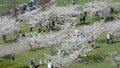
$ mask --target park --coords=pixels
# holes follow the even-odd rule
[[[0,0],[0,68],[120,68],[120,14],[120,0]]]

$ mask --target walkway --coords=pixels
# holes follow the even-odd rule
[[[10,54],[21,51],[28,49],[29,49],[31,48],[27,45],[25,45],[18,43],[12,43],[12,44],[1,46],[0,47],[0,57]]]

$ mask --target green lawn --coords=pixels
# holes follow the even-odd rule
[[[105,35],[106,37],[106,32],[102,33],[95,41],[96,42],[95,46],[99,46],[101,47],[88,52],[87,55],[90,56],[97,56],[97,55],[99,56],[101,54],[105,54],[112,51],[119,51],[120,45],[120,37],[114,37],[114,44],[106,44]],[[37,66],[39,64],[38,60],[39,62],[39,58],[41,58],[45,59],[45,56],[43,54],[45,53],[50,54],[49,48],[39,48],[41,49],[35,48],[37,49],[31,50],[33,51],[27,50],[20,52],[15,53],[16,61],[17,62],[19,62],[25,64],[30,65],[30,59],[34,57],[36,61]],[[99,61],[99,57],[98,59],[91,59],[88,61],[84,61],[80,63],[79,63],[75,60],[70,66],[70,68],[85,68],[83,67],[88,68],[115,68],[109,60],[101,59]],[[13,33],[11,33],[7,35],[7,39],[9,41],[5,43],[14,42],[15,38],[15,34]],[[29,32],[29,28],[27,24],[26,24],[24,20],[21,24],[23,25],[21,31],[22,29],[22,33],[25,32]],[[87,21],[91,23],[97,20],[95,19],[97,18],[92,17],[94,18],[88,18],[88,20]],[[39,25],[32,30],[37,31],[39,27]],[[38,67],[41,68],[47,68],[47,65],[42,65],[44,66]],[[83,3],[87,2],[88,0],[83,0],[79,3]],[[66,0],[68,4],[71,3],[70,0]],[[56,0],[61,2],[57,2],[60,3],[62,6],[62,1],[58,0]],[[2,40],[0,37],[0,44],[2,44]],[[0,0],[0,3],[5,3],[1,0]],[[116,1],[120,1],[118,0],[113,0]],[[89,1],[93,1],[94,0],[90,0]],[[88,58],[86,57],[85,57],[86,59]],[[55,54],[55,49],[54,52]],[[96,61],[98,60],[99,62]],[[8,60],[8,57],[7,58]]]
[[[1,35],[0,37],[0,45],[7,44],[9,44],[15,42],[15,39],[16,35],[13,31],[12,33],[7,34],[6,39],[7,37],[7,42],[3,42]],[[20,24],[23,25],[19,28],[21,28],[21,33],[19,34],[25,33],[23,32],[29,33],[30,32],[29,27],[30,26],[26,23],[27,22],[23,20],[19,20]],[[38,24],[37,26],[33,28],[33,32],[38,32],[39,26]],[[21,21],[22,22],[20,22],[20,21]]]
[[[0,0],[0,12],[3,11],[7,10],[6,9],[5,5],[10,3],[11,1],[15,1],[13,0]],[[19,5],[27,3],[29,0],[17,0],[18,4]]]
[[[40,58],[45,59],[44,53],[49,54],[50,54],[50,49],[48,48],[36,48],[31,51],[32,50],[26,50],[21,52],[15,53],[16,61],[17,62],[19,62],[25,64],[30,65],[30,59],[34,57],[35,59],[36,66],[37,65],[39,65],[39,60]],[[6,57],[6,59],[10,59],[10,56],[8,55],[4,57]],[[42,68],[47,68],[47,65],[43,65]],[[55,50],[53,50],[53,53],[55,53]]]
[[[0,67],[5,68],[28,68],[28,65],[23,64],[11,61],[12,60],[6,60],[2,58],[0,58]]]
[[[99,56],[98,59],[97,56],[101,55],[105,55],[110,52],[116,51],[120,51],[119,47],[120,49],[120,37],[116,36],[118,37],[114,37],[114,43],[112,44],[107,44],[106,41],[105,36],[106,38],[106,32],[104,32],[104,33],[100,35],[97,39],[96,41],[95,39],[96,43],[95,46],[100,46],[100,48],[89,51],[87,54],[88,57],[84,58],[87,59],[88,59],[90,60],[85,61],[81,63],[78,63],[76,60],[71,66],[71,68],[73,67],[78,68],[84,68],[84,65],[87,66],[85,68],[116,68],[112,63],[111,61],[107,60],[106,61],[103,57],[101,60]],[[90,59],[89,59],[90,58],[91,57],[96,57],[97,58],[94,58]]]
[[[0,0],[0,4],[5,4],[12,1],[16,1],[14,0]],[[20,3],[18,4],[22,4],[29,1],[30,0],[16,0]]]
[[[73,0],[56,0],[56,2],[58,6],[66,6],[66,5],[72,4],[72,2]],[[81,4],[82,5],[89,2],[92,2],[97,0],[76,0],[77,2],[76,4]],[[120,0],[113,0],[114,2],[120,2]],[[102,0],[98,0],[98,1],[102,1]],[[104,0],[103,0],[104,1]]]
[[[94,45],[98,46],[102,46],[99,48],[88,52],[88,55],[96,55],[106,53],[113,51],[119,50],[120,46],[120,37],[117,36],[116,38],[116,36],[112,39],[114,40],[113,44],[107,44],[106,41],[106,33],[103,33],[103,34],[99,36],[96,40],[96,44]]]
[[[88,57],[89,58],[85,57],[84,57],[83,61],[84,59],[84,61],[80,63],[77,63],[79,62],[75,60],[70,66],[70,68],[84,68],[84,66],[86,66],[85,68],[115,68],[115,66],[113,66],[112,62],[108,60],[103,59],[105,58],[100,58],[99,55],[102,54],[107,54],[108,52],[115,51],[119,51],[120,45],[120,37],[116,36],[115,38],[114,36],[114,43],[112,44],[107,44],[105,39],[106,33],[105,31],[104,33],[103,33],[95,40],[96,42],[95,46],[101,46],[101,47],[90,51],[87,53]],[[37,66],[39,63],[39,58],[41,58],[45,59],[44,53],[50,54],[49,48],[42,48],[38,49],[40,48],[35,48],[33,51],[27,50],[21,52],[15,53],[16,61],[17,62],[23,63],[29,65],[30,63],[30,59],[34,57],[36,61]],[[47,68],[47,65],[42,65],[44,66],[39,67],[39,68],[43,67],[41,68]],[[56,51],[54,50],[53,52],[55,53]],[[89,57],[96,57],[91,59],[92,58]]]

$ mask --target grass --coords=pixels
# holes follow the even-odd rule
[[[83,22],[80,22],[80,17],[77,17],[76,20],[77,23],[76,26],[89,25],[93,24],[100,19],[96,16],[92,16],[92,17],[88,14],[87,13],[86,20],[83,24]]]
[[[105,32],[99,36],[96,40],[96,41],[95,45],[100,46],[102,47],[99,48],[88,52],[88,55],[94,55],[106,53],[113,51],[119,51],[120,45],[120,37],[116,37],[116,36],[113,38],[114,40],[113,44],[107,44],[106,41],[106,32]]]
[[[5,4],[13,0],[0,0],[0,4]],[[30,0],[17,0],[19,4],[22,4],[28,2]]]
[[[82,60],[85,60],[80,63],[79,64],[77,60],[75,60],[70,66],[70,68],[84,68],[85,65],[85,68],[115,68],[115,66],[113,66],[112,62],[108,60],[103,59],[105,58],[100,58],[99,55],[101,54],[105,54],[112,51],[119,51],[120,45],[120,37],[116,36],[114,36],[114,43],[112,44],[107,44],[105,39],[106,35],[106,32],[102,33],[95,41],[95,43],[96,41],[95,46],[99,46],[101,47],[90,51],[87,53],[88,57],[83,57],[84,59]],[[50,54],[49,48],[42,48],[38,49],[40,48],[35,48],[34,50],[30,51],[31,50],[26,50],[21,52],[15,53],[16,61],[16,62],[23,63],[29,65],[30,65],[30,59],[34,57],[37,65],[39,64],[39,58],[41,58],[45,59],[44,53],[49,54]],[[43,65],[39,67],[39,68],[43,67],[41,68],[47,68],[47,65]],[[55,53],[56,51],[54,50],[53,52]],[[94,57],[95,58],[90,58],[90,57]]]
[[[111,62],[107,60],[103,61],[102,61],[98,63],[94,62],[90,62],[84,63],[86,62],[79,63],[75,62],[69,67],[72,68],[115,68],[115,66],[113,66]]]
[[[5,5],[8,3],[12,2],[10,1],[15,1],[13,0],[0,0],[0,6],[1,4],[0,8],[0,12],[3,11],[7,10],[6,9]],[[29,0],[17,0],[18,4],[19,5],[27,3]],[[2,5],[3,5],[3,6],[2,7]]]
[[[7,37],[7,41],[5,42],[4,43],[1,36],[0,38],[0,45],[5,45],[15,42],[15,40],[16,34],[14,32],[10,32],[12,33],[7,34],[6,39]],[[25,20],[18,20],[22,26],[20,27],[21,29],[21,33],[19,34],[23,34],[24,32],[29,33],[30,32],[29,27],[29,26],[26,22]],[[37,26],[33,28],[33,32],[38,32],[39,26],[38,24]]]
[[[72,4],[72,2],[73,0],[57,0],[56,4],[57,3],[57,6],[66,6]],[[89,2],[93,2],[97,0],[76,0],[77,2],[76,4],[80,4],[82,5]],[[113,0],[114,2],[120,2],[120,0]],[[102,1],[102,0],[98,0],[98,1]],[[104,0],[103,0],[104,1]]]
[[[44,57],[43,53],[47,53],[48,55],[49,51],[49,50],[45,48],[41,48],[43,49],[34,49],[33,51],[29,51],[29,50],[18,53],[14,56],[16,56],[16,61],[19,62],[24,62],[24,64],[30,65],[30,59],[34,57],[35,59],[36,65],[40,64],[39,63],[39,59],[41,58],[45,58]],[[46,66],[42,66],[44,68],[48,68]],[[26,56],[28,57],[25,57]]]
[[[0,38],[0,45],[6,45],[11,43],[15,41],[15,34],[13,33],[9,33],[9,35],[8,33],[6,37],[7,39],[6,43],[5,41],[4,43],[1,36]]]
[[[18,63],[8,60],[7,60],[0,58],[0,67],[5,68],[28,68],[28,66],[24,64]]]
[[[100,48],[90,51],[86,54],[89,56],[92,56],[101,54],[105,54],[112,51],[119,51],[120,45],[120,38],[118,37],[114,37],[114,44],[106,44],[106,42],[105,38],[106,32],[103,33],[95,40],[96,44],[94,45],[99,46],[100,46]],[[45,56],[43,54],[45,53],[50,54],[49,49],[47,48],[41,48],[39,49],[37,48],[32,51],[28,50],[26,50],[21,52],[15,53],[16,61],[17,62],[23,63],[29,65],[30,65],[30,60],[33,56],[35,58],[37,66],[39,63],[39,58],[41,58],[45,59]],[[85,65],[85,68],[115,68],[109,60],[106,60],[104,59],[98,62],[94,61],[94,59],[90,59],[93,61],[86,61],[79,63],[75,60],[70,66],[70,68],[84,68]],[[27,24],[26,25],[25,21],[21,22],[22,26],[23,24],[21,31],[22,29],[22,33],[25,32],[29,32],[29,28]],[[14,41],[15,35],[13,33],[9,33],[11,34],[8,34],[7,38],[8,42],[6,42],[6,43]],[[92,24],[93,21],[97,21],[95,19],[97,18],[88,18],[88,22],[89,20]],[[33,31],[37,31],[37,30],[39,27],[39,25],[33,29]],[[47,68],[47,65],[42,65],[44,66],[40,66],[40,68]],[[118,1],[120,0],[116,0],[114,1]],[[0,41],[1,42],[2,42],[1,38]],[[98,60],[97,58],[96,60]],[[10,60],[10,57],[9,58]]]
[[[3,45],[5,45],[15,42],[15,40],[16,34],[14,32],[10,32],[12,33],[7,34],[6,39],[7,37],[7,41],[5,42],[4,43],[1,36],[0,38],[0,46]],[[25,31],[25,33],[30,33],[29,24],[28,26],[27,21],[19,19],[18,20],[18,21],[21,25],[20,29],[21,27],[21,31],[22,32],[18,33],[22,35]],[[38,30],[40,27],[40,25],[38,23],[34,28],[33,26],[33,31],[31,32],[35,33],[33,32],[38,32]],[[44,32],[48,32],[48,31],[45,26],[44,24],[42,27],[42,28]],[[56,27],[56,29],[54,31],[58,29]]]
[[[36,66],[37,65],[39,65],[39,60],[40,58],[45,59],[44,53],[49,54],[50,54],[50,49],[48,48],[36,48],[31,51],[32,50],[27,50],[20,52],[16,53],[15,52],[16,62],[24,63],[22,64],[30,65],[30,59],[34,57],[35,59]],[[43,68],[47,68],[47,65],[42,65],[44,66],[40,66]],[[4,57],[6,57],[6,59],[10,59],[10,56],[9,55]],[[53,53],[57,52],[55,51],[57,50],[53,50]]]
[[[93,50],[90,51],[86,54],[89,56],[93,56],[91,57],[95,56],[99,55],[98,56],[102,54],[103,55],[104,55],[110,52],[116,51],[120,51],[119,49],[120,47],[120,37],[116,37],[118,36],[114,37],[114,43],[112,44],[107,44],[106,41],[105,36],[106,38],[106,32],[105,32],[99,36],[96,40],[96,44],[94,45],[99,46],[100,46],[100,48]],[[95,58],[91,59],[89,61],[85,61],[81,63],[75,62],[77,61],[73,62],[73,65],[72,63],[71,68],[73,67],[78,68],[84,68],[84,64],[85,66],[85,68],[116,68],[112,63],[111,61],[107,60],[104,59],[104,57],[101,61],[97,62],[95,61],[101,59],[99,58],[95,59]],[[87,57],[86,58],[87,60]]]
[[[77,18],[76,22],[79,22],[77,24],[79,26],[79,25],[89,25],[89,24],[92,24],[98,20],[98,18],[94,16],[94,17],[90,17],[88,13],[87,18],[86,18],[86,23],[84,24],[84,23],[80,23],[80,21],[79,18]],[[2,41],[2,38],[0,38],[0,44],[8,44],[14,42],[15,41],[15,34],[14,33],[10,33],[7,35],[7,42],[4,42]],[[29,27],[28,24],[25,23],[26,21],[21,20],[21,24],[24,25],[21,27],[22,28],[21,30],[23,34],[23,32],[29,32]],[[108,19],[111,19],[111,17],[115,17],[119,12],[115,12],[114,14],[110,14],[110,13],[106,14],[106,17],[108,17]],[[35,28],[33,28],[33,32],[37,31],[38,32],[39,25],[36,26]],[[84,3],[87,2],[88,0],[87,1],[85,0],[85,2],[84,2],[84,0],[81,0],[81,4],[82,2]],[[5,3],[5,2],[3,2],[3,0],[0,0],[1,1],[0,3]],[[60,2],[63,2],[59,0],[57,0],[59,4]],[[65,0],[67,1],[70,2],[71,0]],[[116,2],[120,0],[114,0]],[[54,2],[50,4],[56,3]],[[93,1],[93,0],[90,0],[90,1]],[[23,2],[20,2],[20,3],[23,3]],[[19,1],[19,0],[18,0]],[[64,1],[64,0],[63,0]],[[60,1],[60,2],[59,1]],[[0,7],[1,8],[1,7]]]

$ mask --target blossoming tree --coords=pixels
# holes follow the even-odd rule
[[[0,17],[0,35],[2,36],[4,43],[6,40],[6,36],[8,33],[16,31],[20,29],[20,24],[16,22],[16,20],[12,18],[8,17]]]

